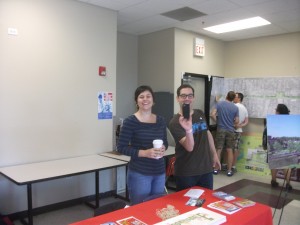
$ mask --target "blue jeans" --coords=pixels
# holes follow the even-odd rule
[[[212,173],[208,173],[206,174],[205,174],[197,176],[175,176],[176,182],[176,191],[184,190],[185,189],[195,186],[199,186],[213,190],[213,175]]]
[[[155,196],[159,196],[164,195],[165,179],[165,173],[158,175],[145,175],[132,170],[128,169],[127,178],[127,182],[129,194],[130,202],[131,200],[131,205],[134,205],[142,202],[148,199],[155,198]]]

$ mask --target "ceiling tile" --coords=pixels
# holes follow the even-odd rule
[[[292,32],[300,32],[300,0],[77,0],[87,4],[91,4],[113,10],[118,12],[118,31],[124,32],[129,34],[138,35],[145,34],[164,29],[175,27],[219,39],[224,41],[239,40],[258,37],[268,35],[273,35]],[[260,16],[266,19],[272,23],[268,28],[267,26],[222,34],[216,34],[203,30],[204,27],[216,25],[241,19],[250,18],[248,17]],[[209,15],[181,22],[161,16],[160,14],[169,11],[184,7],[189,7]]]

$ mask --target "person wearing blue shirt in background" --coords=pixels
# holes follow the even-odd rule
[[[233,158],[233,150],[235,143],[235,127],[239,122],[239,110],[237,106],[233,102],[236,93],[230,90],[227,94],[225,101],[221,101],[217,103],[215,108],[211,111],[211,118],[217,122],[216,145],[218,156],[220,160],[221,152],[225,146],[226,147],[227,155],[227,161],[228,165],[227,176],[232,176],[233,174],[232,168]],[[214,170],[214,174],[218,174],[218,170]]]
[[[137,107],[137,112],[125,119],[121,128],[120,134],[118,142],[117,151],[125,155],[131,156],[131,159],[128,165],[127,182],[130,200],[132,205],[140,203],[154,196],[159,196],[164,194],[165,180],[165,161],[163,157],[165,151],[168,147],[166,125],[165,119],[161,116],[152,113],[152,107],[154,103],[154,95],[150,86],[139,86],[135,92],[135,100]],[[153,148],[153,140],[160,139],[164,142],[161,148]]]

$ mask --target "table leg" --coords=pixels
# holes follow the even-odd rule
[[[95,204],[94,204],[87,202],[85,204],[94,209],[98,208],[99,206],[99,195],[100,197],[99,192],[99,171],[95,171]]]
[[[96,191],[95,199],[96,203],[95,201],[95,207],[98,208],[99,206],[99,171],[95,171],[95,193]]]
[[[29,225],[33,225],[33,221],[32,208],[32,188],[30,183],[28,184],[27,185],[27,196],[28,200],[27,198],[28,202],[28,223]]]
[[[129,200],[129,195],[127,181],[128,165],[128,163],[126,166],[126,174],[125,178],[126,188],[125,186],[126,192],[125,191],[126,200],[130,201]]]

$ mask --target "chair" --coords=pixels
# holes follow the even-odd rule
[[[170,146],[176,146],[176,143],[174,138],[169,129],[170,128],[166,128],[167,132],[167,138],[169,147]]]
[[[167,191],[167,188],[173,189],[174,190],[175,188],[169,186],[168,183],[170,177],[174,175],[174,166],[176,159],[176,157],[174,156],[170,158],[167,165],[166,172],[166,177],[165,188]]]
[[[115,201],[111,203],[106,204],[95,209],[94,212],[94,216],[98,216],[103,214],[115,211],[121,209],[125,208],[126,204],[127,203],[121,200],[116,200],[118,201]]]
[[[173,157],[172,157],[169,159],[166,171],[166,174],[167,178],[174,175],[174,166],[176,158],[174,155]]]

